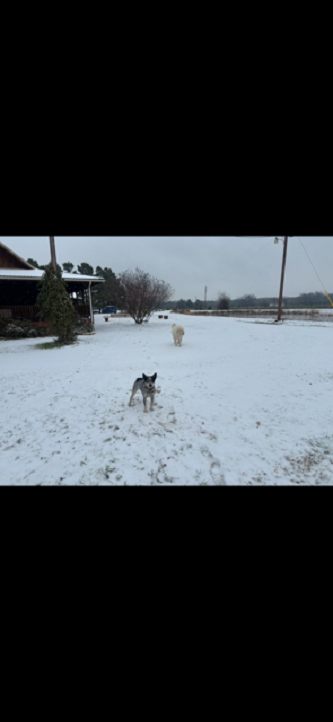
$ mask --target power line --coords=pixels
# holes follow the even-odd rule
[[[333,307],[333,302],[322,281],[307,251],[299,236],[297,238],[301,245],[313,269],[324,291],[324,293],[326,297],[329,301],[332,307]]]

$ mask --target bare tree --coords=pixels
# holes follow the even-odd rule
[[[222,292],[220,292],[218,297],[217,304],[217,309],[222,310],[229,310],[230,306],[230,299],[228,295]]]
[[[147,273],[136,267],[135,271],[126,271],[120,274],[120,280],[124,289],[125,297],[123,307],[134,320],[136,324],[141,324],[144,319],[148,319],[154,310],[156,310],[170,298],[173,293],[173,289],[166,282],[153,278]]]

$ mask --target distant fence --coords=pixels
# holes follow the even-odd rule
[[[200,316],[240,317],[247,316],[257,317],[260,316],[277,317],[278,308],[261,309],[249,308],[238,308],[240,309],[218,310],[203,310],[190,309],[180,310],[174,309],[174,312],[185,315]],[[297,316],[302,318],[309,317],[315,317],[324,316],[328,320],[333,320],[333,313],[328,309],[283,309],[282,315],[283,317],[290,316],[294,317]]]

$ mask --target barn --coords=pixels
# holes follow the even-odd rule
[[[0,317],[8,319],[27,319],[33,322],[38,322],[39,318],[38,314],[37,297],[39,290],[39,284],[43,276],[44,271],[31,266],[27,261],[20,257],[2,242],[0,242]],[[62,276],[77,312],[80,318],[89,320],[94,327],[94,319],[91,295],[91,287],[105,280],[98,277],[63,272]]]

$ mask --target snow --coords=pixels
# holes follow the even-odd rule
[[[0,278],[3,280],[32,280],[41,281],[44,275],[44,271],[37,269],[14,269],[0,268]],[[95,283],[104,281],[104,279],[98,276],[95,276],[80,274],[62,272],[62,279],[65,281],[83,282],[90,281]]]
[[[102,315],[96,315],[96,335],[79,337],[79,343],[72,346],[42,350],[37,345],[54,339],[0,340],[1,410],[0,415],[0,483],[14,485],[126,485],[198,485],[333,484],[332,381],[333,324],[329,321],[287,321],[278,325],[265,320],[191,316],[169,313],[169,320],[159,319],[156,312],[148,324],[137,326],[130,318],[112,317],[107,324]],[[155,411],[144,414],[141,394],[136,395],[133,407],[128,406],[133,381],[143,373],[149,374],[158,373]],[[185,335],[182,348],[173,346],[170,326],[175,322],[185,326]]]

